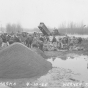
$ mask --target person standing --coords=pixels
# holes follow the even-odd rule
[[[57,41],[55,37],[56,36],[53,36],[52,43]]]

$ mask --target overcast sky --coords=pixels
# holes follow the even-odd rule
[[[82,22],[87,25],[88,25],[88,0],[0,0],[0,26],[1,24],[4,28],[5,27],[7,23],[18,23],[22,25],[22,27],[27,28],[33,28],[38,26],[40,22],[44,22],[47,26],[55,28],[54,27],[58,28],[57,27],[61,24],[63,23],[65,24],[69,24],[67,23],[73,22],[77,24],[80,24]]]

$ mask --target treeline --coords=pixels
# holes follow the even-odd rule
[[[24,30],[23,29],[20,24],[7,24],[6,27],[6,33],[10,34],[8,33],[12,34],[16,33],[20,33]]]
[[[88,28],[58,28],[58,31],[61,33],[74,34],[88,34]]]
[[[82,24],[80,27],[76,27],[73,23],[71,24],[70,25],[67,29],[63,24],[62,27],[56,29],[60,32],[58,33],[66,34],[64,33],[71,34],[88,34],[88,27],[83,27],[86,25]],[[40,29],[39,28],[29,29],[23,29],[21,25],[19,24],[9,24],[9,22],[6,26],[6,28],[0,28],[3,33],[5,29],[5,32],[10,33],[20,33],[20,32],[28,30],[27,32],[32,32],[30,31],[34,32],[32,31],[40,32]],[[55,29],[53,28],[52,28],[47,27],[51,32]]]
[[[64,33],[73,34],[88,34],[88,27],[84,28],[60,28],[56,29],[60,32],[58,33],[66,34]],[[32,31],[33,33],[33,31],[40,32],[40,29],[38,28],[33,28],[35,29],[31,29],[30,32]],[[51,30],[51,32],[55,29],[53,28],[48,28],[50,32]]]
[[[74,23],[75,22],[70,22],[67,26],[64,24],[60,25],[62,26],[57,29],[62,33],[66,33],[75,34],[75,33],[78,34],[88,34],[88,26],[87,26],[82,22],[78,24]]]

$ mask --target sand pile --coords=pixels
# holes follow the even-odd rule
[[[11,79],[22,78],[29,78],[39,76],[41,76],[47,73],[51,68],[51,63],[47,62],[49,61],[44,60],[44,58],[39,55],[35,52],[34,52],[28,48],[26,46],[19,43],[15,43],[9,46],[5,49],[4,48],[1,52],[0,50],[0,78],[7,78]]]
[[[0,85],[0,88],[11,88],[9,87],[4,85]]]
[[[38,53],[40,55],[45,59],[48,59],[49,57],[45,55],[45,53],[38,48],[32,48],[33,51]]]

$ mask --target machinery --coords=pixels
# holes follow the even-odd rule
[[[49,36],[51,35],[51,33],[45,25],[45,24],[41,22],[39,26],[38,27],[43,34]]]

